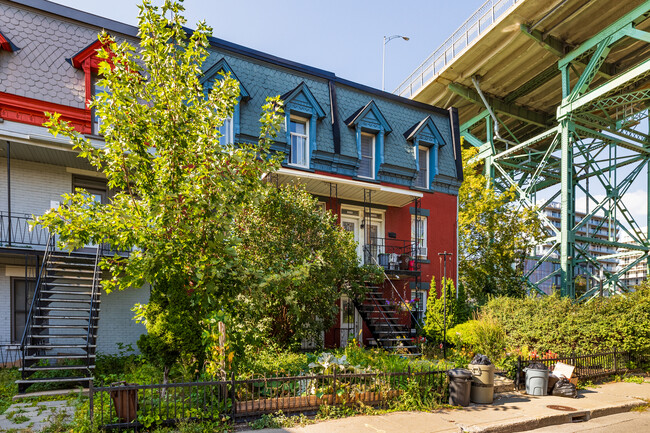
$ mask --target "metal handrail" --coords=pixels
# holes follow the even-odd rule
[[[87,346],[86,350],[87,360],[87,367],[90,368],[90,338],[94,315],[94,311],[95,301],[97,289],[97,277],[99,265],[99,260],[101,256],[102,247],[100,243],[97,248],[94,266],[90,305],[88,326],[87,333]]]
[[[36,283],[28,316],[22,338],[20,347],[24,363],[25,357],[25,348],[27,341],[27,336],[31,334],[31,332],[33,321],[33,316],[37,305],[40,301],[40,294],[43,277],[46,267],[46,263],[48,262],[54,248],[54,235],[50,233],[46,246],[38,277]],[[23,368],[22,375],[24,379],[25,376],[25,371]]]
[[[372,299],[377,309],[381,314],[383,320],[389,327],[391,331],[391,332],[395,332],[394,325],[393,327],[394,324],[390,322],[380,305],[378,304],[377,300],[374,296]],[[355,302],[356,304],[356,299]]]
[[[370,256],[375,263],[375,264],[381,268],[385,278],[385,280],[388,280],[394,292],[395,292],[402,302],[402,304],[406,306],[406,302],[387,275],[384,268],[382,267],[374,257],[374,256],[370,255]],[[408,311],[411,317],[414,321],[414,323],[418,324],[422,327],[422,324],[413,314],[410,308],[409,307]]]
[[[424,77],[430,74],[432,78],[427,78],[426,83],[432,80],[476,39],[482,34],[493,27],[496,22],[514,5],[523,0],[488,0],[476,11],[448,38],[411,73],[392,93],[409,98],[420,88],[424,87],[425,81]]]
[[[40,225],[31,227],[29,222],[34,220],[33,214],[19,213],[14,213],[10,214],[0,210],[0,243],[9,246],[19,245],[20,246],[46,246],[46,239],[49,240],[49,231]]]

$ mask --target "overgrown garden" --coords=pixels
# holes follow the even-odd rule
[[[67,136],[84,157],[106,176],[109,187],[116,192],[108,205],[95,202],[82,189],[65,197],[63,204],[36,221],[58,234],[61,246],[72,249],[91,243],[107,243],[117,250],[131,250],[131,255],[104,257],[100,265],[111,276],[103,282],[105,291],[138,290],[144,286],[151,288],[149,303],[134,307],[134,316],[148,328],[136,347],[122,347],[118,355],[98,355],[95,372],[96,384],[122,381],[138,384],[224,380],[357,373],[377,376],[376,389],[383,389],[380,374],[408,371],[409,377],[390,388],[393,398],[389,410],[430,410],[441,403],[439,388],[427,387],[410,376],[414,372],[437,371],[467,365],[476,353],[486,354],[501,369],[511,371],[518,356],[529,357],[546,353],[589,353],[611,349],[650,352],[650,285],[645,284],[626,296],[602,298],[581,305],[557,296],[528,297],[521,279],[526,251],[544,236],[535,214],[509,206],[514,192],[498,195],[489,187],[477,167],[467,163],[474,153],[465,151],[466,178],[460,192],[459,241],[461,250],[459,288],[450,281],[433,281],[424,324],[417,337],[423,356],[415,357],[362,348],[352,339],[345,349],[304,353],[299,350],[303,340],[316,340],[331,327],[338,313],[336,302],[343,294],[353,298],[363,296],[365,282],[382,277],[378,268],[359,266],[354,239],[302,189],[272,186],[263,179],[279,168],[280,156],[271,153],[270,144],[282,126],[282,100],[270,97],[262,108],[259,142],[221,145],[219,129],[232,113],[239,96],[239,83],[225,74],[207,91],[199,82],[207,58],[209,27],[202,21],[191,34],[186,31],[182,4],[168,0],[159,8],[144,0],[139,17],[141,45],[136,48],[102,33],[101,87],[107,91],[96,96],[91,105],[99,116],[106,147],[99,149],[52,113],[49,125],[53,133]],[[318,415],[327,418],[374,410],[357,402],[344,409],[324,405]],[[335,389],[314,381],[304,388],[304,395],[350,395],[352,387]],[[0,412],[6,408],[16,370],[3,370],[0,383]],[[81,404],[72,428],[78,431],[88,431],[87,402]],[[181,426],[181,431],[229,429],[226,417],[204,427]],[[306,420],[281,421],[283,414],[273,418],[263,416],[260,427]],[[442,358],[444,339],[449,343],[446,360]],[[156,419],[147,421],[151,430],[158,427]]]

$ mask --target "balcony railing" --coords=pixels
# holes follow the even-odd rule
[[[33,215],[20,213],[11,213],[11,217],[5,211],[0,211],[0,248],[4,247],[17,248],[30,248],[38,250],[45,249],[49,236],[49,230],[39,225],[31,226],[28,222],[33,220]],[[102,255],[111,255],[115,253],[125,256],[129,254],[131,250],[119,250],[106,243],[101,243]],[[87,248],[95,248],[94,245]]]
[[[17,213],[12,213],[10,217],[6,212],[0,211],[0,247],[45,247],[48,241],[49,233],[47,229],[40,226],[30,226],[29,221],[33,220],[33,216],[29,214]]]
[[[404,240],[393,238],[387,238],[371,237],[364,246],[364,264],[378,264],[388,271],[418,271],[420,262],[423,256],[426,256],[426,248],[419,248],[419,257],[415,257],[415,244],[410,240]]]

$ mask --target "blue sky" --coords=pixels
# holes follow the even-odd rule
[[[486,0],[462,0],[450,1],[428,0],[326,0],[188,0],[184,2],[189,26],[193,27],[198,20],[205,19],[213,28],[213,36],[281,57],[333,72],[341,77],[381,89],[382,40],[384,35],[402,34],[411,38],[407,41],[396,39],[387,44],[386,61],[386,89],[392,91],[431,53],[463,23]],[[138,2],[133,0],[55,0],[55,2],[133,25],[137,24]],[[161,4],[161,0],[154,0],[155,4]]]

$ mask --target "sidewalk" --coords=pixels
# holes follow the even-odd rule
[[[620,382],[600,386],[596,388],[580,391],[577,399],[550,396],[536,397],[514,392],[498,394],[493,405],[472,405],[466,408],[455,410],[442,410],[431,413],[417,412],[401,412],[375,416],[361,416],[323,422],[303,427],[261,430],[265,433],[341,433],[346,432],[365,433],[422,433],[445,432],[518,432],[548,426],[580,421],[627,411],[650,401],[650,382],[639,384]],[[554,405],[570,407],[568,412],[547,407]]]

